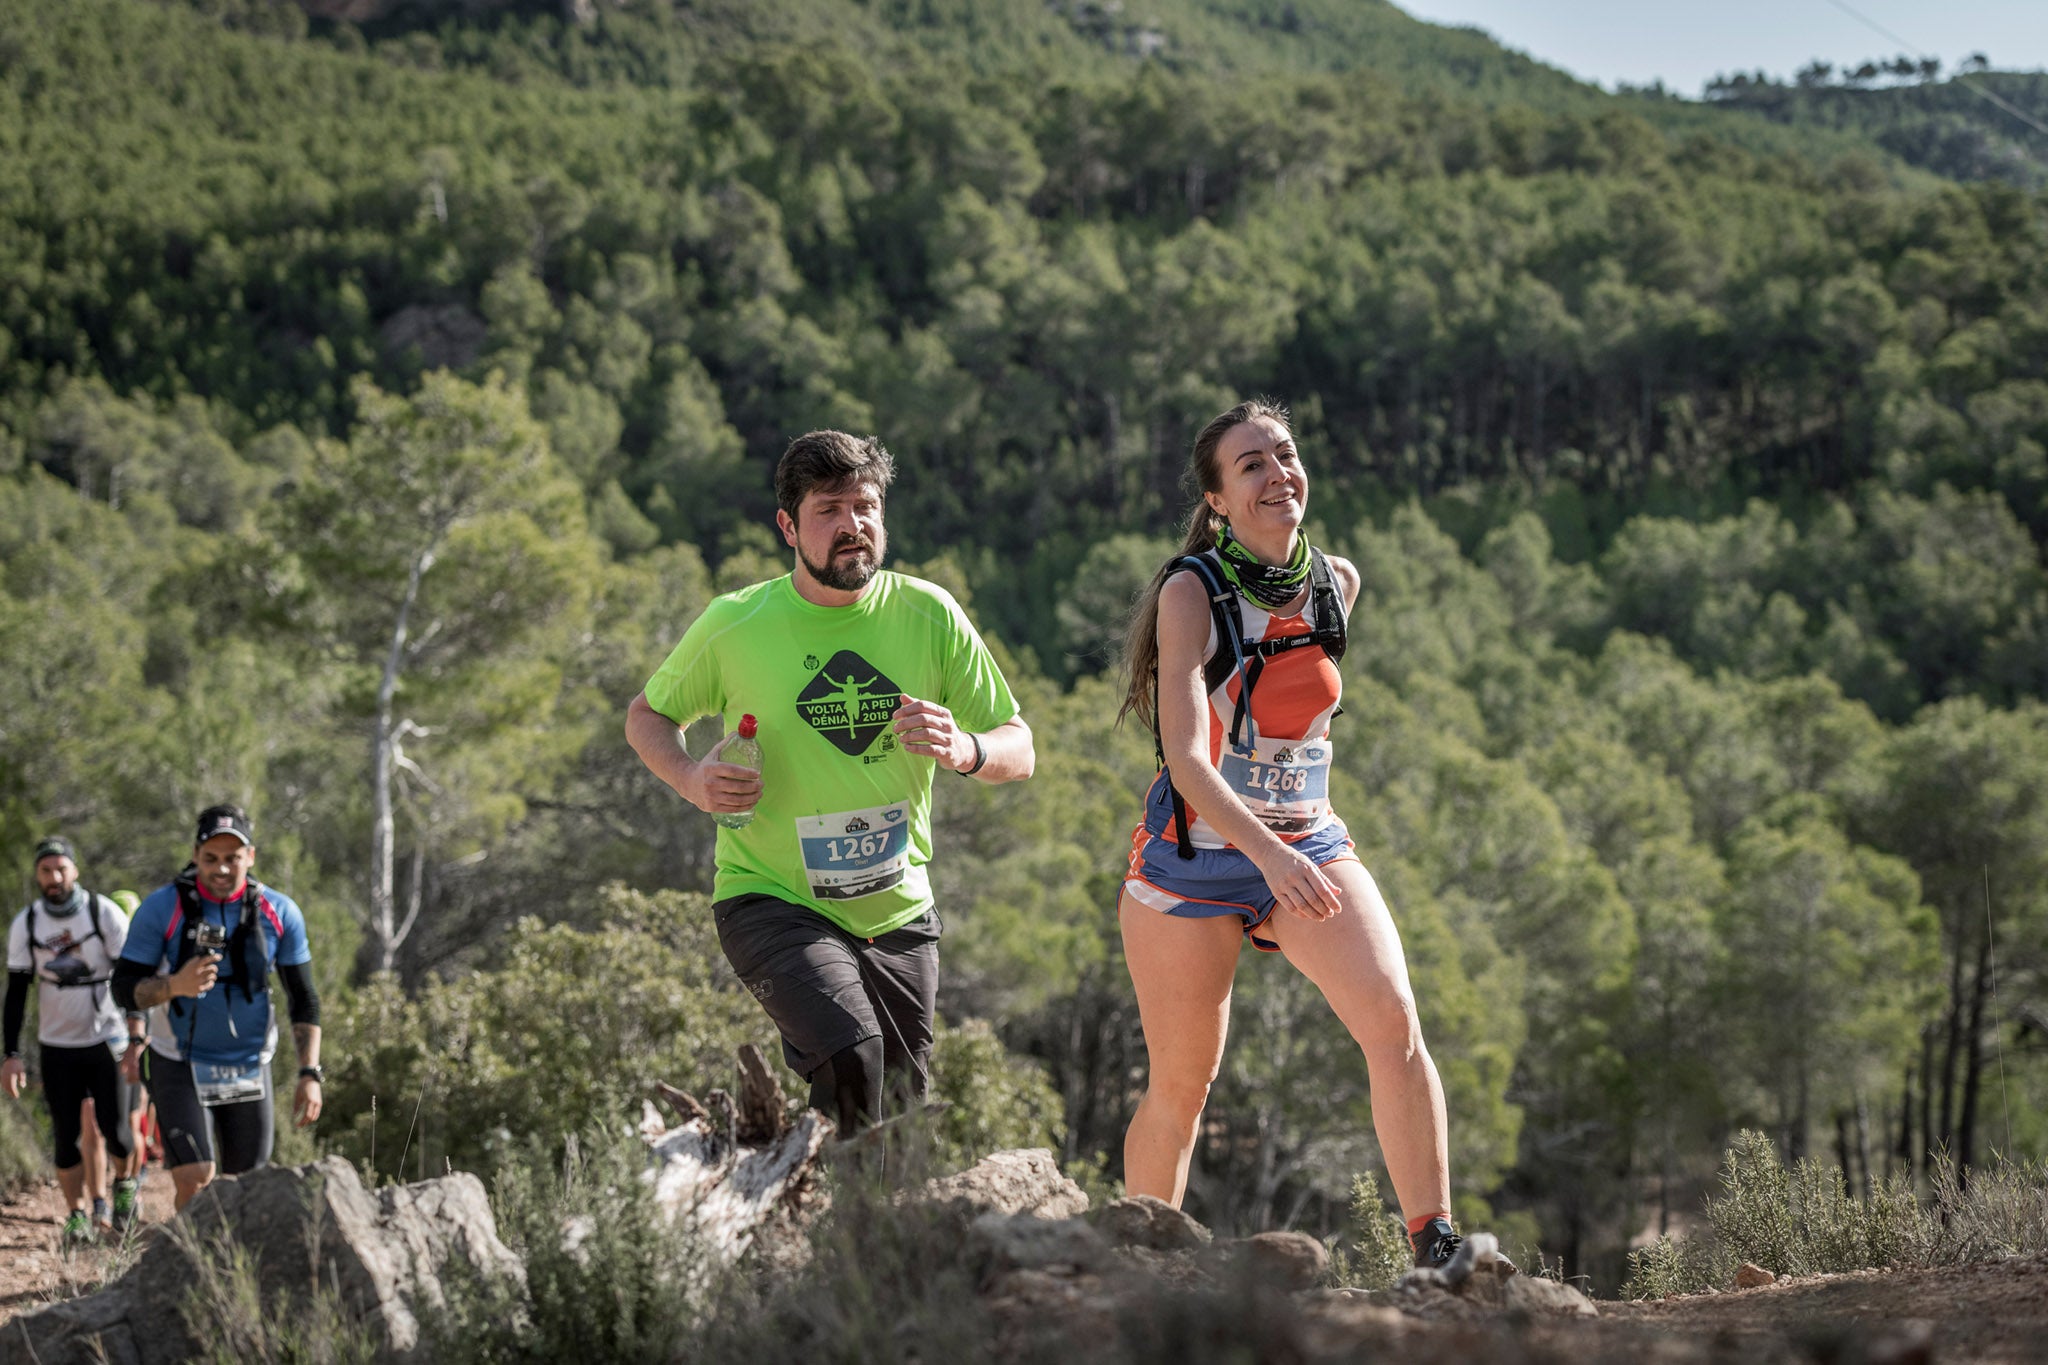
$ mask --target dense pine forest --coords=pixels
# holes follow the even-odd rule
[[[712,825],[647,776],[621,740],[622,707],[713,593],[786,570],[767,473],[790,436],[822,425],[880,434],[901,470],[888,510],[895,562],[952,587],[993,640],[1040,740],[1032,782],[943,792],[934,875],[949,926],[939,1082],[958,1152],[1032,1139],[1110,1182],[1144,1062],[1113,906],[1152,744],[1116,717],[1123,613],[1175,539],[1187,445],[1203,420],[1246,394],[1289,405],[1311,474],[1315,539],[1361,566],[1333,795],[1400,922],[1450,1104],[1460,1211],[1611,1286],[1630,1241],[1692,1210],[1728,1135],[1748,1125],[1866,1185],[1933,1156],[2048,1155],[2048,214],[2038,136],[1952,86],[1609,95],[1465,31],[1424,26],[1378,0],[597,0],[568,6],[0,0],[0,863],[25,876],[36,835],[71,834],[89,886],[150,888],[177,869],[191,812],[233,798],[259,821],[263,873],[309,907],[329,1009],[330,1149],[389,1160],[421,1095],[420,1161],[488,1169],[514,1143],[616,1114],[651,1074],[685,1075],[766,1025],[726,980],[704,923]],[[1217,1228],[1337,1230],[1355,1174],[1376,1168],[1361,1059],[1304,980],[1248,960],[1188,1204]],[[2047,120],[2041,75],[1973,73]],[[565,1095],[520,1087],[540,1058],[576,1077]]]

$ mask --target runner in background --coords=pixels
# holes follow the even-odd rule
[[[115,1181],[112,1212],[108,1208],[105,1159],[110,1154],[126,1172],[131,1146],[117,1059],[129,1036],[111,984],[115,962],[127,939],[129,919],[112,901],[80,886],[75,851],[69,840],[51,836],[35,846],[34,871],[40,894],[14,918],[7,940],[8,982],[4,1006],[4,1062],[0,1062],[0,1086],[10,1098],[20,1098],[28,1076],[19,1045],[31,984],[35,991],[43,1089],[52,1119],[53,1159],[68,1211],[62,1234],[67,1246],[95,1241],[103,1227],[132,1222],[137,1202],[132,1177]],[[81,1147],[83,1124],[94,1121],[103,1150]]]
[[[301,1128],[317,1120],[322,1106],[319,1011],[303,914],[291,898],[249,876],[257,860],[252,825],[240,807],[221,805],[200,812],[192,864],[140,903],[126,948],[115,966],[114,987],[123,1007],[150,1011],[150,1030],[141,1058],[142,1074],[161,1123],[165,1153],[180,1209],[218,1173],[239,1174],[266,1164],[273,1146],[275,1119],[269,1064],[277,1043],[276,1014],[268,982],[274,971],[285,987],[299,1070],[292,1107]]]

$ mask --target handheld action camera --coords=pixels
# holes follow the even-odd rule
[[[198,950],[217,956],[223,955],[227,939],[226,929],[221,925],[210,923],[201,923],[195,927],[195,943]]]

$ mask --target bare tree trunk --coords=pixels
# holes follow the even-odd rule
[[[1861,1196],[1867,1200],[1871,1196],[1873,1189],[1872,1154],[1868,1105],[1861,1093],[1860,1086],[1855,1097],[1854,1117],[1855,1121],[1856,1149],[1859,1164]]]
[[[1967,1035],[1964,1048],[1964,1073],[1956,1154],[1959,1166],[1965,1174],[1974,1163],[1974,1151],[1983,1057],[1982,1037],[1991,966],[1991,941],[1988,934],[1980,946],[1972,988]]]
[[[391,971],[404,936],[397,922],[394,894],[394,822],[392,796],[398,737],[393,712],[396,691],[402,672],[411,610],[416,602],[422,577],[434,561],[431,547],[414,556],[405,593],[398,610],[376,698],[372,761],[373,806],[369,927],[381,970]],[[412,928],[410,916],[404,930]]]
[[[1906,1066],[1900,1100],[1898,1141],[1892,1154],[1888,1154],[1886,1172],[1888,1178],[1894,1171],[1894,1159],[1910,1180],[1916,1168],[1913,1139],[1913,1086],[1914,1066],[1910,1063]]]
[[[1921,1138],[1920,1151],[1923,1170],[1930,1169],[1936,1146],[1932,1123],[1932,1104],[1934,1044],[1932,1025],[1923,1027],[1922,1038],[1921,1087],[1919,1113]]]
[[[1940,1144],[1954,1153],[1956,1133],[1955,1104],[1957,1072],[1963,1032],[1964,990],[1963,984],[1965,943],[1964,933],[1958,928],[1951,945],[1951,981],[1946,1023],[1947,1032],[1940,1082]]]

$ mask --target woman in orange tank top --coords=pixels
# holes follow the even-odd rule
[[[1190,474],[1200,493],[1184,545],[1139,601],[1127,647],[1128,689],[1122,713],[1135,714],[1158,734],[1164,763],[1136,830],[1118,915],[1147,1043],[1149,1082],[1124,1142],[1126,1189],[1180,1205],[1207,1092],[1220,1069],[1233,978],[1243,941],[1281,953],[1317,986],[1362,1049],[1370,1081],[1374,1127],[1420,1265],[1442,1265],[1460,1243],[1451,1226],[1445,1104],[1438,1073],[1425,1047],[1398,931],[1380,893],[1327,800],[1331,720],[1342,679],[1326,647],[1287,648],[1258,669],[1233,657],[1233,642],[1219,638],[1207,584],[1181,556],[1204,555],[1234,592],[1249,646],[1313,631],[1311,553],[1301,532],[1309,484],[1283,408],[1247,401],[1212,419],[1195,441]],[[1349,562],[1330,557],[1327,572],[1347,614],[1359,591],[1359,574]]]

